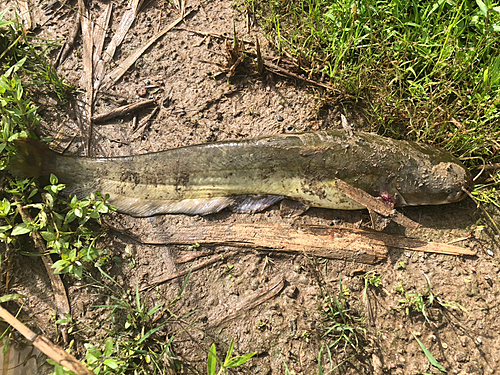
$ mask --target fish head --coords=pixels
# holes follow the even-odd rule
[[[472,186],[472,182],[470,172],[457,160],[453,161],[442,161],[424,168],[416,170],[418,174],[398,182],[396,187],[399,194],[399,200],[395,206],[402,206],[407,205],[411,206],[424,205],[439,205],[457,202],[465,198],[466,194],[464,190],[470,190]]]

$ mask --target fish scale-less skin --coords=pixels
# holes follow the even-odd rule
[[[301,201],[309,206],[337,209],[360,209],[364,207],[336,191],[333,181],[338,178],[375,196],[390,197],[396,206],[449,203],[463,198],[462,187],[469,188],[470,175],[460,162],[450,154],[430,146],[395,140],[368,133],[355,133],[351,138],[343,130],[297,134],[285,134],[239,141],[230,141],[190,146],[153,153],[126,157],[104,158],[88,158],[64,156],[53,153],[49,157],[45,154],[42,174],[54,173],[67,187],[67,192],[80,197],[95,191],[110,195],[110,201],[120,211],[136,216],[148,216],[153,214],[179,212],[204,214],[217,211],[234,203],[230,197],[245,195],[267,195],[282,196]]]

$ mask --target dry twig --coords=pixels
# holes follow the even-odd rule
[[[125,116],[129,114],[134,111],[147,107],[155,103],[155,99],[150,99],[134,103],[123,106],[102,114],[95,115],[91,120],[95,123],[101,123],[116,117]]]
[[[70,306],[66,291],[60,275],[54,273],[53,263],[51,257],[47,254],[47,250],[44,242],[41,236],[38,232],[32,232],[32,236],[37,252],[44,255],[41,258],[46,270],[51,283],[52,289],[54,293],[54,299],[59,319],[67,319],[66,315],[70,315]],[[16,206],[22,219],[31,223],[33,220],[29,212],[20,205]],[[62,335],[65,343],[69,342],[66,324],[61,324]]]
[[[190,272],[199,270],[224,259],[224,257],[228,257],[232,256],[236,254],[236,252],[230,252],[221,256],[216,256],[210,259],[208,259],[187,270],[179,272],[175,274],[162,277],[152,281],[150,284],[141,287],[140,291],[148,290],[156,286],[166,282],[180,277],[185,276]]]
[[[68,56],[72,49],[75,43],[81,23],[80,18],[80,13],[81,12],[77,11],[74,16],[73,27],[68,37],[62,47],[54,63],[54,67],[56,68],[63,63]]]
[[[340,192],[365,207],[379,214],[390,218],[397,223],[411,229],[418,229],[420,225],[379,200],[366,192],[350,185],[339,179],[335,179],[335,188]]]

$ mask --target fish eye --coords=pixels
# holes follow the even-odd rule
[[[449,188],[448,189],[447,188],[445,192],[448,194],[449,194],[453,191]]]

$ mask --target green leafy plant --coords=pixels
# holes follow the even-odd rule
[[[232,339],[228,350],[226,354],[224,362],[220,362],[220,367],[218,372],[216,372],[217,364],[218,360],[217,357],[216,348],[215,344],[212,344],[209,351],[207,362],[207,375],[222,375],[229,369],[241,366],[254,356],[256,352],[245,354],[246,355],[232,357],[234,346],[234,339]]]
[[[42,39],[26,32],[23,27],[16,13],[12,20],[4,20],[5,15],[9,9],[7,8],[0,13],[0,72],[6,71],[19,62],[23,60],[23,66],[21,71],[24,82],[28,87],[40,90],[49,95],[55,94],[60,102],[65,103],[74,91],[74,87],[69,83],[58,75],[55,68],[52,65],[48,56],[53,49],[60,46],[56,43]]]
[[[362,340],[366,339],[367,331],[362,325],[362,319],[352,314],[348,306],[348,301],[346,297],[341,279],[339,281],[339,298],[333,297],[329,294],[324,296],[321,310],[324,316],[325,332],[323,336],[333,340],[328,344],[329,348],[343,348],[344,352],[349,347],[355,350],[358,350]]]
[[[103,295],[111,300],[110,304],[92,306],[97,309],[103,309],[107,315],[102,323],[111,322],[111,328],[107,330],[106,337],[101,340],[94,338],[84,344],[86,350],[85,363],[96,374],[126,374],[131,373],[139,375],[153,374],[164,374],[169,367],[175,373],[180,370],[180,365],[171,347],[176,334],[166,334],[166,325],[170,322],[187,319],[193,312],[178,317],[173,311],[176,304],[181,299],[190,276],[190,272],[186,277],[178,294],[174,299],[167,303],[160,303],[147,308],[147,294],[142,294],[137,283],[134,291],[125,290],[107,273],[100,266],[98,268],[102,276],[110,282],[107,284],[95,279],[91,275],[87,275],[98,286],[103,289]],[[55,367],[54,375],[71,375],[68,370],[52,362]]]
[[[405,291],[402,285],[396,287],[396,291],[404,297],[399,299],[400,309],[404,309],[407,316],[414,312],[422,314],[426,323],[433,324],[429,311],[430,307],[435,307],[457,309],[466,312],[468,311],[456,301],[450,302],[437,297],[432,293],[430,281],[426,275],[424,274],[426,281],[426,290],[423,292],[409,292]]]
[[[101,263],[107,260],[107,250],[97,248],[96,243],[103,231],[97,227],[92,229],[89,220],[98,220],[102,214],[109,212],[112,208],[107,202],[108,196],[104,197],[97,193],[80,200],[74,197],[67,201],[59,197],[59,193],[64,189],[64,185],[58,183],[57,177],[52,175],[48,185],[41,189],[35,179],[12,180],[4,191],[9,196],[4,196],[0,202],[0,218],[4,222],[0,226],[0,241],[16,246],[20,237],[37,230],[46,241],[49,251],[59,255],[61,259],[54,264],[55,273],[69,273],[81,279],[84,264],[92,264],[98,260]],[[27,97],[22,79],[17,73],[32,74],[26,70],[30,56],[27,51],[22,58],[9,67],[0,77],[0,112],[1,118],[0,141],[0,170],[6,170],[12,155],[17,152],[13,142],[20,138],[35,137],[33,131],[40,121],[36,107]],[[3,28],[16,26],[14,21],[1,21],[5,13],[3,11],[0,15],[0,33],[4,38],[6,34]],[[18,206],[36,213],[31,221],[26,219],[20,220]],[[21,46],[12,44],[10,51],[13,55],[6,61],[14,61],[17,53],[23,55],[18,50]],[[31,53],[35,53],[32,48],[25,46]],[[11,28],[11,34],[16,30]]]

